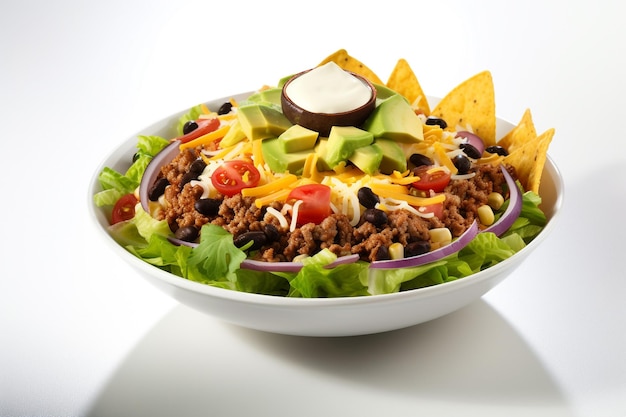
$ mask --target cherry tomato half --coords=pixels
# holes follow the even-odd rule
[[[130,193],[123,196],[118,200],[114,206],[112,213],[111,219],[111,223],[114,224],[124,221],[129,220],[133,218],[135,214],[135,207],[138,201],[134,194]]]
[[[420,179],[412,184],[416,189],[423,191],[428,191],[441,192],[450,183],[451,175],[447,170],[435,170],[432,172],[428,172],[432,167],[422,167],[414,174],[420,178]]]
[[[222,194],[228,196],[232,196],[240,192],[242,189],[256,186],[259,182],[260,178],[260,173],[251,163],[241,160],[225,161],[221,166],[216,169],[212,175],[211,181],[216,190]]]
[[[177,138],[174,140],[180,140],[181,143],[185,143],[204,135],[216,130],[220,125],[221,121],[217,118],[208,118],[206,119],[200,119],[196,120],[198,127],[192,131]]]
[[[320,184],[306,184],[293,189],[288,196],[287,201],[298,200],[302,201],[298,209],[298,217],[296,222],[298,226],[310,223],[320,224],[323,220],[331,214],[330,200],[331,196],[331,190],[328,186]]]

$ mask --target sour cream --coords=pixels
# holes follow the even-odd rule
[[[315,68],[292,80],[287,86],[285,92],[292,101],[305,110],[315,113],[325,113],[329,114],[347,112],[358,108],[366,104],[372,97],[371,87],[350,73],[344,70],[335,63],[331,62]]]

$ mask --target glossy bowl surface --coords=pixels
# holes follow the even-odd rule
[[[309,71],[311,70],[307,70],[295,75],[287,81],[283,87],[281,95],[281,103],[283,112],[288,119],[294,124],[298,124],[309,129],[319,132],[320,135],[326,137],[328,136],[332,126],[361,126],[372,112],[376,105],[376,99],[377,91],[374,85],[367,79],[357,74],[351,73],[357,78],[361,80],[364,84],[368,86],[372,94],[370,100],[363,105],[351,111],[336,113],[315,113],[304,109],[291,100],[286,93],[287,88],[292,81]]]
[[[101,190],[97,178],[103,167],[108,166],[123,171],[128,167],[136,148],[137,136],[132,135],[107,156],[96,170],[90,184],[88,206],[95,226],[113,251],[141,276],[179,302],[224,321],[245,327],[273,333],[309,336],[347,336],[378,333],[407,327],[435,319],[455,311],[478,299],[508,276],[550,235],[563,203],[564,187],[560,172],[552,160],[548,158],[542,177],[540,193],[543,199],[542,207],[549,220],[546,226],[533,242],[512,257],[492,267],[471,276],[444,284],[399,293],[366,297],[315,299],[287,298],[245,293],[213,287],[190,281],[161,270],[135,257],[114,241],[107,231],[108,221],[106,211],[93,205],[93,195]],[[141,130],[138,134],[151,134],[173,138],[176,120],[187,111],[182,111]],[[497,130],[499,138],[514,126],[498,118]],[[207,102],[209,108],[214,108],[231,98],[227,97]],[[251,93],[233,95],[236,100],[242,100]]]

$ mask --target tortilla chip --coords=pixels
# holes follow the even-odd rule
[[[431,116],[435,116],[444,119],[448,125],[448,130],[471,130],[477,135],[482,138],[486,146],[496,145],[496,128],[495,95],[492,77],[490,71],[484,71],[475,75],[457,86],[440,101],[431,112]]]
[[[383,83],[377,75],[365,65],[361,62],[353,57],[350,56],[345,49],[341,49],[330,55],[319,64],[320,66],[332,61],[345,70],[353,72],[366,78],[373,83],[383,85]]]
[[[531,115],[530,109],[527,109],[524,113],[519,123],[508,133],[498,141],[498,144],[504,148],[510,153],[521,147],[528,142],[532,141],[538,136]]]
[[[430,115],[430,107],[426,96],[421,87],[415,74],[405,59],[399,59],[387,82],[386,86],[407,98],[412,105],[421,110],[426,116]]]
[[[551,128],[546,131],[532,140],[519,147],[504,158],[504,163],[512,165],[515,169],[518,177],[525,190],[539,193],[539,187],[543,170],[547,157],[547,151],[555,132],[554,128]]]

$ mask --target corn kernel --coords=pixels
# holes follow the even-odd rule
[[[481,223],[486,226],[489,226],[493,224],[495,220],[494,214],[492,208],[488,205],[482,205],[484,206],[479,207],[477,211]]]
[[[389,246],[389,253],[390,257],[392,260],[405,258],[404,257],[404,248],[402,244],[397,242],[395,242]]]
[[[489,194],[488,199],[488,204],[492,209],[497,210],[501,208],[504,203],[504,198],[501,194],[496,192],[493,192]]]
[[[447,228],[435,228],[430,230],[429,229],[430,238],[431,242],[441,244],[442,246],[446,244],[451,243],[452,237],[450,230]]]

